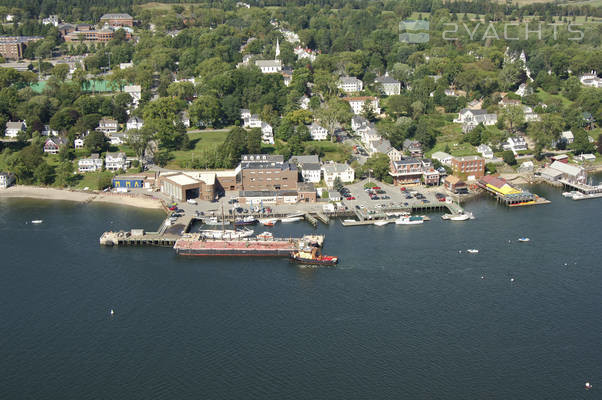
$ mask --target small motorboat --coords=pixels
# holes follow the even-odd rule
[[[478,249],[467,249],[467,252],[472,254],[476,254],[480,252],[479,251]]]
[[[563,192],[562,195],[563,197],[572,198],[574,194],[573,192]]]
[[[110,310],[110,314],[112,317],[115,313],[113,309]]]
[[[525,237],[518,238],[518,241],[521,242],[529,242],[530,240],[530,238],[526,237]]]
[[[218,221],[217,217],[210,217],[205,219],[204,218],[203,223],[206,225],[211,225],[216,226],[214,225],[218,225],[222,224]]]
[[[424,218],[420,216],[411,216],[405,215],[395,220],[395,224],[400,225],[412,225],[421,224],[424,222]]]
[[[273,227],[278,221],[278,219],[260,219],[259,222],[260,223],[265,226],[268,227]]]
[[[376,226],[383,226],[393,221],[387,220],[377,220],[372,223]]]
[[[270,232],[264,232],[260,234],[259,233],[256,237],[259,239],[264,240],[273,240],[273,234]]]
[[[295,251],[290,254],[290,261],[302,264],[332,266],[338,264],[338,257],[328,256],[322,255],[318,247],[313,247],[310,249],[306,249]]]
[[[42,224],[43,222],[43,220],[32,220],[31,223],[34,224]]]
[[[592,386],[590,382],[586,382],[585,385],[585,389],[588,390],[592,389],[593,386]]]
[[[258,221],[255,217],[251,216],[248,216],[241,219],[237,219],[234,223],[236,226],[253,225],[257,223]]]
[[[295,222],[303,220],[305,218],[302,216],[289,216],[282,218],[280,221],[284,223]]]

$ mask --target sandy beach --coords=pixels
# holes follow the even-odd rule
[[[89,192],[50,188],[17,185],[6,189],[0,190],[0,198],[29,198],[47,200],[56,200],[80,202],[101,202],[148,209],[162,209],[163,205],[159,199],[137,196],[129,194],[119,194],[107,192]]]

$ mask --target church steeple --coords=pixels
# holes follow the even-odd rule
[[[279,40],[277,37],[276,49],[275,54],[275,58],[276,60],[279,59],[280,53]]]

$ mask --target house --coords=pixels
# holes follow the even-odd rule
[[[520,172],[532,172],[534,169],[534,163],[531,161],[526,161],[522,163],[521,163],[517,170]]]
[[[502,145],[503,150],[509,151],[508,150],[512,151],[515,155],[520,151],[523,151],[528,150],[528,147],[524,137],[520,136],[514,136],[516,137],[511,137],[506,140]]]
[[[240,112],[241,118],[243,121],[250,118],[251,117],[251,113],[249,109],[240,109]]]
[[[560,154],[550,157],[551,161],[554,162],[556,161],[564,163],[568,163],[569,159],[568,155],[566,154]]]
[[[422,162],[419,158],[409,157],[396,161],[392,161],[390,164],[390,170],[388,174],[392,176],[395,185],[420,184],[424,173],[424,167]]]
[[[349,103],[352,109],[353,113],[357,115],[361,114],[364,110],[365,106],[370,107],[372,111],[376,114],[380,114],[381,111],[379,105],[379,100],[377,97],[367,96],[361,96],[359,97],[345,97],[341,99]]]
[[[359,115],[354,115],[351,120],[351,127],[354,132],[356,132],[363,126],[367,126],[369,122],[363,117]]]
[[[360,139],[363,145],[367,148],[369,148],[371,142],[376,141],[381,139],[381,137],[376,130],[376,129],[373,124],[369,124],[357,132],[360,134]]]
[[[449,97],[459,97],[461,96],[466,97],[466,93],[464,90],[460,90],[456,89],[450,87],[444,90],[444,94]]]
[[[452,169],[455,174],[464,174],[469,177],[474,177],[478,179],[485,175],[485,161],[483,158],[476,156],[465,156],[463,157],[453,157],[451,163]]]
[[[523,106],[523,114],[525,122],[534,122],[541,121],[541,117],[536,113],[535,113],[531,107],[527,106]]]
[[[562,173],[562,178],[570,182],[582,183],[586,183],[587,179],[587,174],[584,168],[578,166],[560,162],[555,160],[549,167]]]
[[[125,133],[113,133],[108,136],[110,144],[115,146],[119,146],[126,143],[129,136]]]
[[[299,104],[300,108],[305,110],[309,109],[310,99],[310,98],[305,95],[304,96],[303,95],[299,101]]]
[[[5,189],[11,186],[15,181],[15,175],[11,173],[7,172],[0,172],[0,189]]]
[[[128,165],[127,164],[127,160],[126,156],[124,152],[112,153],[107,152],[106,155],[105,162],[106,170],[113,171],[126,170]]]
[[[314,51],[308,48],[305,48],[301,46],[297,46],[294,50],[295,55],[296,55],[299,60],[303,59],[307,59],[311,62],[315,61],[316,57],[317,57]]]
[[[329,201],[336,202],[337,202],[342,200],[341,194],[337,191],[333,190],[329,190],[328,193],[328,197]]]
[[[494,158],[494,154],[490,146],[489,146],[485,144],[481,144],[476,149],[478,153],[480,153],[483,158],[488,159],[492,159]]]
[[[93,172],[102,170],[103,164],[104,163],[102,158],[100,158],[100,154],[94,153],[87,158],[83,158],[78,161],[78,170],[80,173]]]
[[[575,160],[576,159],[583,162],[592,162],[596,160],[596,156],[593,154],[590,153],[586,154],[582,154],[575,156]]]
[[[402,157],[402,153],[393,147],[392,146],[389,140],[380,138],[379,140],[374,140],[369,143],[368,149],[371,156],[377,153],[385,154],[389,157],[390,161],[399,161]]]
[[[76,149],[80,149],[84,148],[84,139],[83,139],[80,137],[79,137],[74,140],[74,148]]]
[[[309,130],[312,140],[326,140],[328,136],[328,131],[323,127],[315,122],[314,122],[309,126]]]
[[[355,177],[355,173],[353,168],[347,164],[337,163],[332,162],[323,165],[322,170],[327,187],[331,188],[334,186],[334,182],[337,177],[341,180],[342,183],[349,183],[354,181]]]
[[[563,131],[560,136],[560,141],[562,141],[566,144],[572,144],[574,141],[574,136],[571,130],[568,131]]]
[[[319,183],[321,179],[321,167],[320,163],[319,156],[315,155],[303,155],[299,156],[294,156],[289,159],[289,163],[297,165],[302,177],[303,181],[313,183]]]
[[[17,138],[20,133],[25,131],[26,129],[26,125],[24,121],[10,122],[11,121],[7,122],[6,123],[5,136],[11,138]]]
[[[533,94],[533,90],[532,87],[531,87],[525,83],[522,83],[519,87],[515,93],[521,97],[524,97]]]
[[[377,77],[374,82],[381,87],[380,88],[384,94],[388,96],[395,95],[399,95],[401,90],[401,82],[389,76],[387,71],[384,76]]]
[[[548,167],[546,167],[540,171],[540,176],[545,179],[551,181],[557,181],[562,178],[563,173],[559,170]]]
[[[350,93],[361,92],[363,89],[363,82],[357,78],[353,77],[346,76],[339,79],[337,87],[341,90],[346,93]]]
[[[407,153],[412,157],[416,158],[420,158],[423,156],[423,152],[422,145],[419,141],[407,139],[403,141],[403,151]]]
[[[444,187],[449,191],[453,193],[465,193],[467,192],[467,188],[466,183],[456,176],[450,175],[451,176],[447,176],[444,180]]]
[[[293,72],[294,72],[292,68],[288,67],[283,67],[281,72],[280,73],[283,77],[283,82],[286,87],[290,86],[291,82],[292,84]]]
[[[133,68],[134,64],[132,62],[128,62],[126,63],[120,63],[119,66],[121,70],[123,70],[129,68]]]
[[[46,140],[45,144],[43,149],[44,153],[53,154],[57,154],[60,150],[63,147],[67,144],[67,140],[65,138],[61,137],[53,137],[55,138],[50,138]]]
[[[436,160],[445,165],[451,165],[451,161],[452,157],[450,154],[444,152],[438,151],[439,152],[434,152],[431,156],[431,158]]]
[[[503,97],[498,103],[498,105],[503,106],[501,107],[505,108],[509,106],[520,106],[521,104],[520,100],[511,99],[507,97]]]
[[[41,133],[40,132],[41,136],[58,136],[58,131],[55,130],[49,127],[51,126],[45,124]]]
[[[179,119],[186,128],[189,128],[190,126],[190,120],[189,113],[186,111],[181,111],[178,115]]]
[[[97,128],[97,130],[102,132],[106,134],[113,133],[118,131],[119,127],[118,121],[112,118],[108,117],[103,117],[99,122],[99,124]]]
[[[274,144],[273,130],[271,125],[265,122],[261,122],[262,142],[265,144]]]
[[[266,74],[271,73],[280,73],[282,70],[282,64],[281,60],[275,59],[277,60],[257,60],[255,61],[255,65],[260,68],[262,73]]]
[[[581,75],[579,79],[580,79],[581,84],[588,87],[598,88],[602,88],[602,79],[597,76],[597,72],[595,71],[590,71],[592,72]]]
[[[481,123],[486,126],[495,125],[497,122],[497,115],[493,113],[489,113],[485,110],[479,109],[473,109],[465,108],[460,111],[458,117],[452,121],[454,122],[463,124],[463,128],[466,127],[468,132]]]
[[[142,128],[144,124],[144,120],[136,116],[132,116],[134,117],[129,118],[126,124],[126,130],[137,130]]]
[[[134,107],[134,108],[138,107],[139,103],[141,100],[141,94],[142,90],[140,85],[125,85],[123,89],[124,93],[125,93],[129,94],[132,98],[132,103]]]

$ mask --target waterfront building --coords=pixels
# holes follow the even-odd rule
[[[323,165],[322,170],[325,182],[328,188],[334,187],[334,182],[338,177],[342,183],[350,183],[354,181],[355,177],[355,172],[353,168],[347,164],[330,162]]]
[[[243,155],[240,163],[237,169],[240,170],[242,186],[242,190],[248,191],[281,190],[297,190],[298,171],[295,165],[284,161],[283,156],[279,155],[269,155],[261,154],[259,155]]]
[[[166,173],[161,173],[159,177],[159,186],[162,193],[170,197],[176,201],[185,201],[189,199],[200,199],[210,201],[215,200],[216,192],[215,188],[216,182],[216,174],[213,172],[168,172]]]
[[[51,154],[58,154],[61,148],[67,145],[67,139],[62,137],[54,137],[46,140],[46,141],[43,148],[44,153]]]
[[[388,96],[395,95],[399,95],[401,90],[401,82],[388,75],[388,71],[384,76],[380,76],[375,79],[375,83],[379,86],[383,93]]]
[[[338,191],[334,190],[329,190],[328,193],[328,200],[331,201],[335,202],[343,200],[342,199],[341,195]]]
[[[568,163],[569,159],[568,155],[566,154],[559,154],[557,155],[551,156],[550,159],[553,162],[557,161],[560,162],[564,163]]]
[[[9,172],[0,172],[0,189],[5,189],[11,186],[15,181],[15,175]]]
[[[453,193],[466,193],[467,191],[467,187],[466,183],[456,176],[450,175],[444,179],[444,187],[449,191]]]
[[[587,173],[584,168],[579,166],[561,162],[555,160],[549,167],[562,173],[562,178],[572,183],[587,183]]]
[[[293,204],[298,203],[298,194],[297,190],[276,190],[254,191],[249,191],[241,190],[238,195],[238,200],[240,204],[255,206],[270,205]]]
[[[464,174],[469,177],[479,178],[485,175],[485,161],[483,158],[476,156],[465,156],[463,157],[453,157],[451,161],[451,167],[455,174]]]
[[[480,178],[477,184],[478,186],[494,195],[508,205],[528,204],[535,201],[535,195],[525,190],[510,185],[504,178],[488,175]]]
[[[422,161],[417,158],[410,157],[404,158],[398,161],[392,161],[390,164],[390,169],[389,173],[393,178],[394,184],[397,185],[420,184],[425,171]]]
[[[92,153],[89,158],[83,158],[78,161],[78,170],[80,173],[93,172],[102,170],[104,162],[100,155],[96,153]]]
[[[145,187],[145,176],[117,176],[112,179],[112,186],[115,188],[132,188],[132,189]]]
[[[6,122],[5,135],[6,137],[13,138],[17,138],[20,133],[25,131],[26,130],[26,126],[25,121],[20,121],[14,122],[8,121],[10,122]]]
[[[338,82],[337,87],[341,90],[346,93],[350,93],[361,92],[363,89],[363,83],[359,78],[346,76],[340,78]]]

